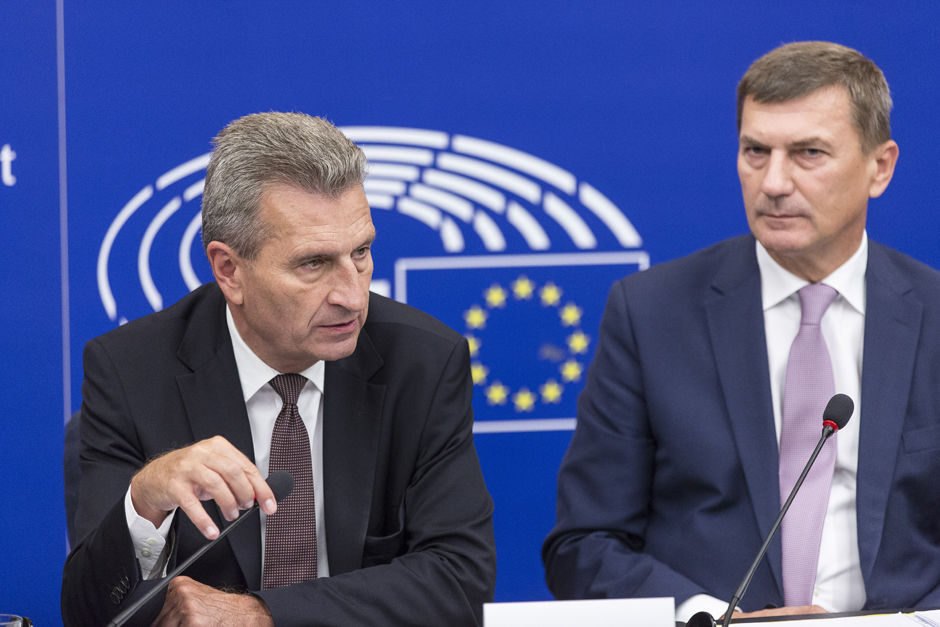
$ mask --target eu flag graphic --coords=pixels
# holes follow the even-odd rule
[[[576,403],[596,346],[597,332],[610,286],[623,276],[648,267],[648,256],[639,250],[633,252],[400,259],[396,267],[396,298],[427,312],[464,334],[470,345],[472,374],[474,383],[474,408],[478,432],[499,428],[497,422],[513,421],[514,430],[526,430],[519,420],[538,421],[544,430],[546,421],[563,421],[556,428],[571,428],[570,421],[576,416]]]

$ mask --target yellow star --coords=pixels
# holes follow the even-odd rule
[[[469,345],[470,357],[478,357],[479,349],[482,343],[480,339],[472,335],[468,334],[464,336],[467,340]]]
[[[471,366],[471,372],[473,383],[476,385],[482,385],[486,383],[486,377],[488,376],[489,370],[486,366],[478,362],[474,362]]]
[[[463,316],[469,329],[484,329],[486,325],[486,321],[488,317],[488,313],[482,309],[479,305],[473,305],[470,309],[465,311]]]
[[[504,308],[508,294],[499,284],[493,283],[484,293],[487,307],[492,308]]]
[[[525,275],[520,275],[517,280],[512,283],[511,287],[513,291],[514,298],[517,300],[531,300],[535,287],[534,283],[528,279]]]
[[[559,403],[564,387],[559,384],[553,379],[548,379],[546,383],[539,388],[542,398],[542,403]]]
[[[509,393],[509,389],[498,381],[496,381],[484,390],[489,405],[505,405]]]
[[[580,320],[583,313],[582,309],[578,307],[573,303],[569,302],[563,307],[559,313],[564,327],[573,326],[580,324]]]
[[[571,352],[577,354],[585,354],[589,345],[590,339],[588,336],[579,330],[567,337],[567,343]]]
[[[513,395],[513,400],[516,412],[531,412],[535,403],[535,397],[528,388],[522,387],[517,393]]]
[[[562,290],[552,282],[548,281],[539,291],[540,298],[543,306],[557,306],[560,300],[562,294]]]
[[[574,359],[569,359],[559,369],[562,375],[563,381],[567,382],[580,381],[581,375],[583,371],[583,366]]]

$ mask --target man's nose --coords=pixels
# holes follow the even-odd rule
[[[792,163],[784,151],[771,151],[769,160],[766,167],[762,181],[761,190],[764,194],[770,197],[778,197],[790,195],[794,190]]]
[[[331,304],[341,306],[351,311],[360,311],[365,307],[368,297],[367,291],[362,284],[363,279],[359,269],[350,259],[336,266],[333,273],[331,289],[327,300]]]

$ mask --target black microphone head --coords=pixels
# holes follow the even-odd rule
[[[833,396],[828,403],[824,411],[823,420],[833,422],[840,430],[844,427],[851,417],[854,411],[854,403],[849,396],[840,393]]]
[[[294,478],[289,472],[281,470],[270,474],[267,480],[269,486],[274,494],[276,501],[279,503],[290,494],[294,486]]]

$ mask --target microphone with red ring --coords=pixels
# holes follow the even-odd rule
[[[106,627],[119,627],[134,618],[132,625],[150,626],[157,617],[165,601],[165,590],[172,579],[180,574],[211,548],[225,537],[229,532],[259,509],[259,504],[255,505],[222,530],[220,534],[186,559],[164,578],[140,581],[134,591],[131,604],[110,622]],[[267,482],[273,493],[276,501],[279,503],[290,494],[294,486],[294,479],[288,471],[277,471],[269,475]]]
[[[851,398],[844,394],[836,394],[830,399],[823,413],[823,422],[822,435],[815,449],[782,508],[773,526],[749,569],[731,600],[724,616],[722,627],[728,627],[733,611],[745,593],[760,562],[767,550],[793,500],[826,441],[835,433],[846,425],[854,411],[854,403]],[[707,612],[698,612],[686,623],[687,627],[716,627],[716,620]]]

